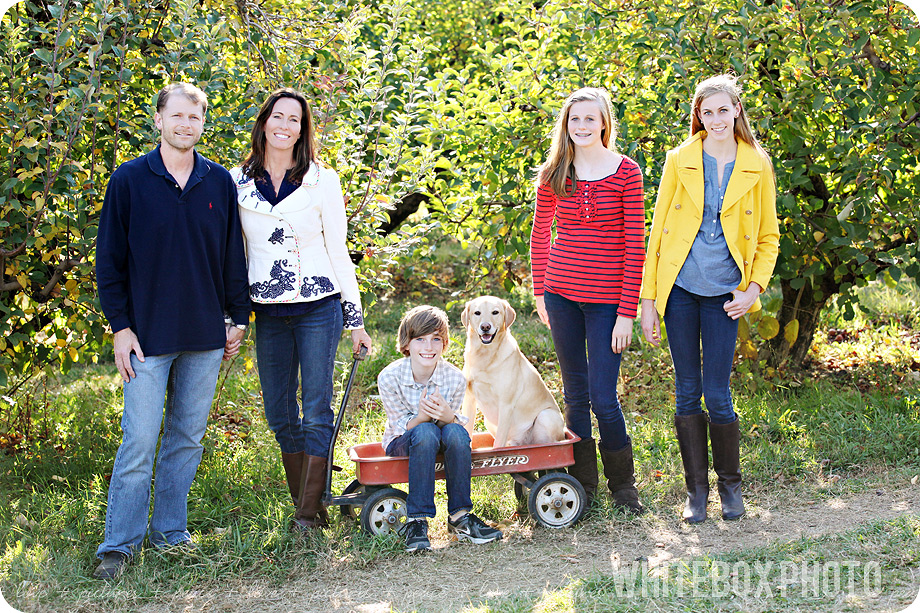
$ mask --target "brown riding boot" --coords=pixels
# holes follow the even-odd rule
[[[685,475],[685,480],[687,491],[687,499],[684,506],[683,515],[683,520],[693,524],[705,521],[707,514],[707,506],[709,490],[708,473],[708,446],[707,423],[706,415],[701,413],[697,415],[683,416],[675,415],[674,423]]]
[[[282,462],[289,491],[295,508],[297,507],[301,488],[301,474],[306,453],[302,451],[297,453],[288,453],[282,452]]]
[[[594,438],[586,438],[572,444],[574,459],[574,464],[567,469],[568,473],[579,481],[583,487],[587,496],[587,507],[591,506],[594,499],[599,481],[597,459],[597,448]]]
[[[322,503],[326,483],[326,458],[308,455],[304,455],[303,469],[301,475],[301,484],[298,502],[294,516],[294,525],[304,532],[314,528],[328,526],[328,515],[326,509]]]
[[[638,491],[635,485],[634,464],[631,439],[628,439],[626,445],[620,449],[614,451],[606,450],[603,445],[599,445],[600,453],[608,486],[612,496],[614,507],[632,515],[641,515],[645,510],[638,497]]]
[[[743,516],[745,512],[741,491],[740,452],[740,438],[739,423],[737,416],[734,422],[721,425],[710,423],[709,427],[714,469],[718,477],[718,490],[721,498],[722,516],[724,520],[735,520]]]

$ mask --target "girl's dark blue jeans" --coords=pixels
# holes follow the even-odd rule
[[[563,380],[565,413],[567,426],[580,438],[590,438],[592,434],[591,415],[592,410],[597,420],[601,447],[610,451],[622,449],[629,441],[617,392],[617,383],[622,355],[614,353],[611,346],[613,328],[617,317],[617,304],[576,302],[550,292],[545,292],[544,300],[551,327],[551,332]]]
[[[724,303],[732,299],[731,294],[709,297],[697,295],[675,285],[670,292],[664,316],[664,321],[675,374],[676,415],[685,416],[702,413],[701,400],[705,399],[711,422],[715,424],[728,424],[736,420],[729,384],[738,330],[738,321],[730,318],[723,308]]]

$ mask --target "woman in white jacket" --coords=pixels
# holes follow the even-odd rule
[[[355,352],[362,344],[369,349],[372,341],[364,329],[359,288],[346,244],[347,224],[341,187],[336,171],[320,166],[315,157],[314,125],[308,102],[303,94],[287,87],[273,92],[263,104],[253,126],[251,152],[241,167],[231,170],[238,189],[238,201],[247,253],[250,294],[256,318],[256,351],[266,417],[280,447],[285,474],[295,508],[294,523],[301,531],[325,525],[328,517],[321,501],[325,486],[326,458],[333,427],[332,407],[334,360],[343,327],[350,330]],[[302,408],[297,403],[298,371],[302,388]]]

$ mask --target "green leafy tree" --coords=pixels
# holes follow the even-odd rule
[[[41,367],[66,369],[79,360],[97,360],[107,329],[95,292],[93,261],[99,211],[109,174],[121,163],[148,151],[158,138],[151,119],[154,93],[171,80],[192,80],[210,96],[206,130],[199,150],[229,167],[239,162],[248,150],[251,123],[265,94],[284,84],[303,89],[315,102],[322,147],[321,159],[339,171],[346,193],[353,251],[369,260],[361,274],[369,299],[386,280],[373,273],[424,240],[425,223],[384,238],[376,231],[391,206],[422,181],[438,156],[437,142],[415,147],[415,135],[429,119],[418,109],[434,95],[427,87],[425,62],[432,45],[426,38],[404,36],[406,3],[378,6],[380,36],[375,38],[365,24],[367,6],[333,1],[293,8],[286,3],[136,2],[58,0],[54,2],[21,2],[5,14],[0,32],[0,89],[9,112],[0,118],[0,175],[7,177],[0,189],[0,387],[15,388]]]
[[[565,95],[582,85],[601,85],[612,91],[620,127],[619,148],[643,167],[650,216],[665,153],[685,138],[694,83],[717,72],[735,71],[744,86],[748,111],[776,169],[783,236],[776,278],[783,296],[753,328],[770,341],[764,356],[743,336],[742,354],[797,366],[806,357],[821,308],[834,297],[849,305],[852,288],[876,278],[918,277],[916,181],[920,153],[917,62],[920,31],[907,8],[892,0],[833,2],[722,0],[625,0],[607,5],[587,0],[541,2],[461,0],[378,3],[325,0],[319,2],[144,0],[126,5],[108,0],[22,1],[7,12],[0,28],[0,90],[9,112],[0,118],[0,386],[14,386],[43,364],[62,368],[97,355],[106,330],[94,292],[93,253],[98,215],[108,175],[120,163],[147,151],[156,138],[150,117],[153,94],[170,79],[194,80],[212,101],[201,151],[228,166],[242,159],[259,99],[279,85],[299,87],[315,101],[324,161],[339,170],[347,196],[352,246],[369,299],[389,282],[384,272],[444,232],[479,250],[470,284],[495,271],[507,288],[527,281],[534,170],[543,161],[555,116]],[[395,226],[424,201],[428,212]]]
[[[619,148],[644,168],[649,218],[666,150],[678,145],[688,134],[690,102],[696,82],[723,71],[737,73],[744,89],[747,109],[776,169],[782,238],[775,278],[782,295],[768,310],[772,314],[750,323],[768,343],[761,358],[773,366],[800,365],[807,356],[820,312],[830,299],[839,299],[852,311],[853,288],[881,276],[895,281],[903,275],[918,278],[917,204],[920,137],[918,46],[920,31],[909,9],[895,1],[834,2],[828,5],[799,1],[755,3],[748,0],[720,0],[711,2],[628,0],[606,8],[594,2],[502,3],[484,20],[450,6],[468,30],[443,33],[442,48],[450,49],[436,78],[449,84],[452,101],[446,148],[450,173],[433,190],[437,210],[455,226],[458,235],[480,243],[485,268],[506,268],[506,284],[523,278],[533,199],[532,169],[543,160],[553,119],[563,97],[580,85],[605,86],[612,92],[621,130]],[[748,358],[759,357],[744,325],[740,350]]]

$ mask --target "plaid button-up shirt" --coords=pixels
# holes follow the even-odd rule
[[[428,382],[423,384],[415,382],[412,372],[410,358],[406,357],[391,363],[380,372],[377,379],[378,389],[387,417],[387,424],[383,436],[382,445],[385,450],[391,442],[406,432],[408,422],[418,414],[421,397],[426,390],[430,394],[439,392],[457,416],[457,422],[465,426],[469,419],[460,414],[467,382],[459,369],[442,359],[438,363]]]

